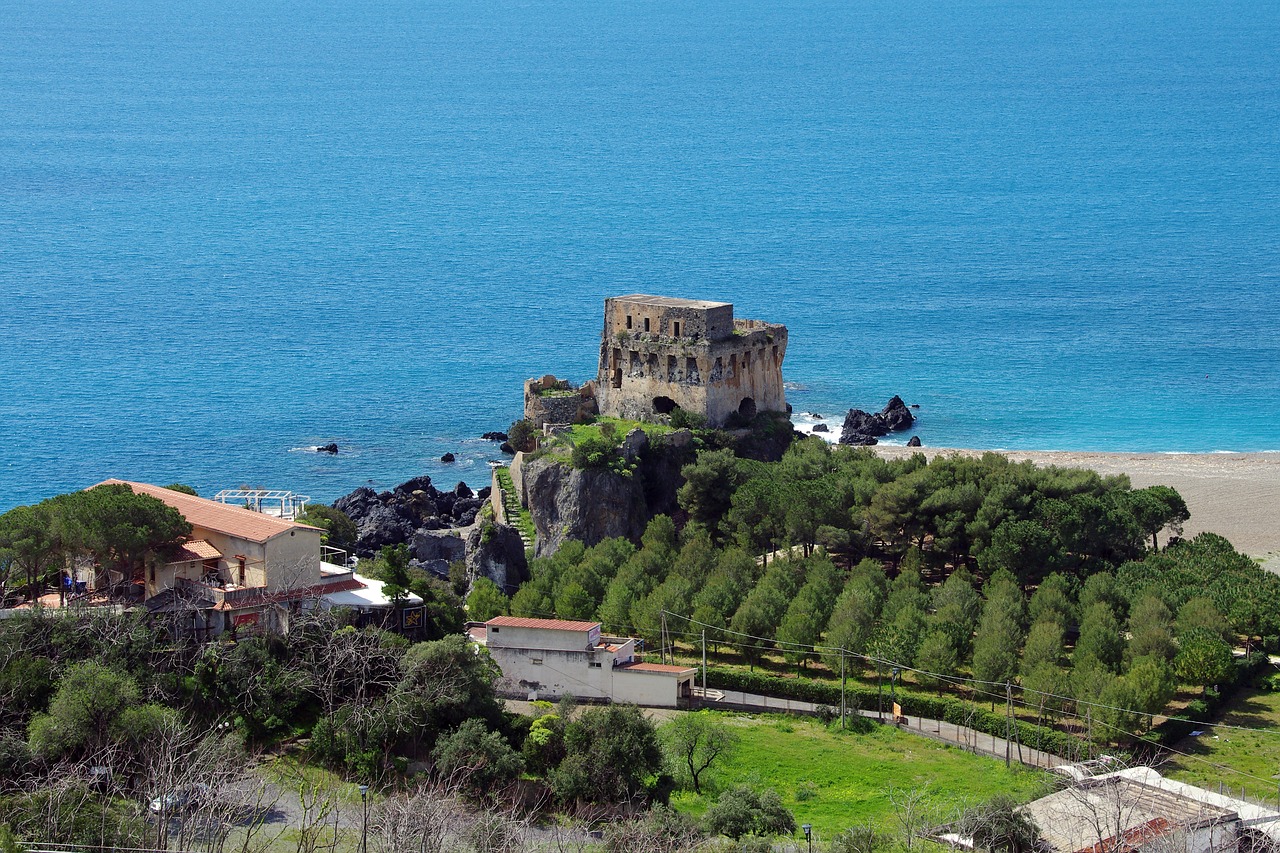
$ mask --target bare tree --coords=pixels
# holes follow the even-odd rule
[[[928,783],[923,786],[908,789],[888,788],[886,793],[894,809],[896,818],[902,830],[905,847],[910,851],[913,847],[914,841],[922,828],[928,824],[929,820]]]
[[[375,808],[370,817],[370,827],[377,853],[444,853],[446,839],[451,832],[456,832],[465,811],[455,791],[445,788],[421,785],[404,793],[389,796]]]

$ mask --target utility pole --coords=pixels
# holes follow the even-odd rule
[[[841,669],[841,726],[842,730],[846,728],[846,681],[845,658],[845,651],[842,647],[840,651]]]
[[[667,634],[666,613],[665,609],[661,611],[661,634],[660,645],[661,663],[667,664]]]
[[[1006,724],[1006,754],[1005,756],[1007,769],[1011,764],[1011,743],[1013,720],[1012,722],[1013,709],[1011,691],[1011,684],[1006,680],[1007,721]]]
[[[704,627],[701,632],[702,646],[702,676],[703,696],[704,702],[706,701],[707,681],[707,664],[706,641],[706,631]]]

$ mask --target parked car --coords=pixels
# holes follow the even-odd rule
[[[211,789],[202,783],[170,790],[151,800],[148,804],[149,811],[155,814],[171,814],[189,811],[193,810],[210,799]]]

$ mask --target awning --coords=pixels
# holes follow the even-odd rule
[[[173,558],[169,560],[169,564],[195,562],[221,559],[223,555],[207,541],[202,539],[194,539],[180,544]]]

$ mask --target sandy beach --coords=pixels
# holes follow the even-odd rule
[[[1135,488],[1159,484],[1174,487],[1186,500],[1191,516],[1183,531],[1186,537],[1208,530],[1226,537],[1242,552],[1264,560],[1267,568],[1280,574],[1280,453],[1223,453],[1201,454],[1124,453],[1058,451],[997,451],[1015,460],[1029,460],[1038,465],[1088,468],[1103,474],[1127,474]],[[931,458],[941,454],[979,455],[985,451],[967,449],[911,448],[878,445],[875,450],[887,459],[923,452]]]

